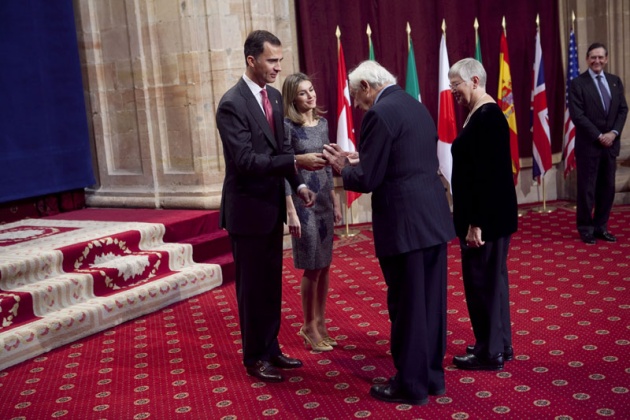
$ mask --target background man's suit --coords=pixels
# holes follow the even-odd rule
[[[603,147],[598,140],[600,134],[614,130],[621,134],[628,111],[623,85],[619,77],[602,71],[608,83],[611,97],[610,110],[606,113],[598,90],[588,70],[571,81],[569,93],[569,107],[571,118],[576,128],[575,149],[578,191],[577,202],[577,228],[580,233],[592,233],[599,230],[605,230],[614,199],[616,163],[616,159],[620,151],[619,135],[611,147]],[[594,215],[590,216],[594,207]]]
[[[282,102],[280,92],[267,85],[268,96],[273,108],[275,135],[267,121],[260,105],[245,81],[241,78],[221,99],[217,112],[217,124],[223,144],[226,166],[220,213],[220,225],[230,233],[236,268],[236,287],[243,344],[243,361],[247,367],[259,360],[268,360],[281,354],[277,338],[280,326],[283,222],[287,220],[284,188],[285,177],[294,189],[303,181],[296,172],[291,144],[284,142]]]
[[[409,397],[421,399],[444,390],[444,374],[442,366],[446,343],[446,282],[447,258],[446,243],[455,236],[444,186],[438,176],[437,137],[435,125],[425,107],[396,85],[384,88],[379,99],[363,117],[359,147],[360,163],[356,166],[347,166],[341,171],[345,189],[360,192],[372,192],[372,212],[375,249],[388,287],[388,306],[391,325],[391,350],[397,373],[394,386],[404,391]]]

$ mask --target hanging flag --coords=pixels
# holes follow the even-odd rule
[[[517,185],[520,168],[518,144],[517,127],[512,88],[512,83],[510,69],[507,41],[505,33],[505,25],[502,33],[500,42],[499,75],[498,103],[507,119],[510,130],[510,145],[512,164],[512,168],[514,180],[514,184]]]
[[[371,37],[372,32],[369,24],[368,23],[366,33],[368,36],[368,46],[369,50],[368,59],[372,61],[375,61],[375,56],[372,42]]]
[[[356,144],[350,103],[350,99],[345,62],[340,37],[340,32],[337,26],[338,52],[337,97],[337,114],[338,120],[336,142],[343,150],[351,152],[356,151]],[[346,193],[347,207],[350,208],[352,204],[361,194],[356,192],[348,191]]]
[[[474,26],[475,30],[475,56],[474,58],[481,63],[482,61],[481,51],[480,40],[478,33],[478,30],[479,26],[477,18],[475,18]]]
[[[408,43],[408,53],[407,68],[405,88],[406,92],[416,99],[421,102],[421,97],[417,74],[415,56],[412,42],[410,34],[411,31],[409,23],[407,23]]]
[[[570,117],[568,106],[568,94],[571,81],[579,75],[579,69],[575,36],[574,30],[572,28],[570,33],[569,42],[567,68],[567,73],[565,97],[564,133],[563,146],[564,176],[566,178],[567,176],[576,166],[574,150],[575,140],[575,127],[573,122]]]
[[[552,166],[551,145],[546,90],[544,78],[544,69],[541,45],[540,40],[540,30],[538,26],[536,35],[535,60],[532,75],[531,111],[532,119],[533,161],[532,173],[534,181],[541,182],[541,178]]]
[[[453,97],[449,84],[448,72],[450,67],[447,52],[445,33],[445,26],[443,26],[443,32],[440,45],[439,58],[439,87],[438,110],[438,122],[437,126],[438,138],[437,151],[440,171],[450,185],[451,181],[452,167],[452,163],[451,146],[457,134]]]

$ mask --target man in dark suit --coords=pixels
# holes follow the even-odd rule
[[[220,225],[229,231],[236,270],[236,289],[243,349],[243,361],[248,374],[266,382],[281,382],[284,376],[275,368],[296,368],[302,365],[301,361],[287,357],[281,353],[277,337],[280,329],[282,281],[283,223],[286,219],[284,185],[285,177],[308,206],[313,205],[315,196],[304,184],[297,171],[298,164],[310,170],[322,168],[326,163],[321,154],[295,157],[289,142],[284,139],[282,102],[280,92],[267,84],[275,81],[281,69],[282,47],[277,37],[266,31],[253,31],[243,45],[247,68],[244,75],[222,98],[218,106],[216,120],[222,142],[226,167],[220,213]]]
[[[603,44],[595,43],[588,47],[587,56],[588,70],[572,80],[569,91],[569,111],[576,128],[575,149],[577,176],[577,229],[583,242],[594,245],[596,238],[615,243],[616,239],[607,229],[607,224],[614,200],[615,188],[616,159],[620,151],[620,137],[628,112],[628,108],[624,93],[624,87],[619,77],[603,71],[608,61],[608,51]]]
[[[325,146],[324,154],[334,168],[342,174],[344,189],[365,193],[372,192],[372,214],[375,250],[388,287],[387,301],[391,326],[391,352],[397,373],[388,384],[372,386],[370,393],[373,397],[388,402],[422,405],[428,403],[428,395],[442,395],[445,391],[444,371],[442,366],[446,344],[446,306],[447,242],[455,236],[452,221],[444,187],[438,175],[437,136],[435,125],[426,108],[395,84],[397,79],[375,61],[365,61],[349,74],[349,87],[356,106],[367,111],[362,123],[358,153],[351,155],[341,150],[338,145]]]

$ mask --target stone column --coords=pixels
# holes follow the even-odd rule
[[[222,95],[244,72],[243,42],[252,29],[266,29],[277,35],[283,43],[283,75],[296,71],[298,62],[292,0],[263,0],[248,2],[237,0],[174,1],[169,0],[74,0],[75,11],[86,98],[98,185],[87,191],[87,204],[94,207],[219,208],[224,169],[221,143],[215,125],[215,110]],[[275,87],[281,88],[282,78]]]

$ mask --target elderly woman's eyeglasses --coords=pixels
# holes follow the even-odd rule
[[[464,83],[464,81],[460,81],[455,83],[449,84],[449,87],[451,90],[455,90],[460,84]]]

